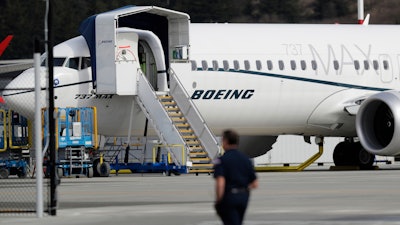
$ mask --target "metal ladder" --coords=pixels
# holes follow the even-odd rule
[[[188,158],[191,163],[189,172],[197,173],[211,173],[213,168],[212,160],[220,151],[220,147],[217,141],[188,95],[174,72],[170,69],[170,92],[158,94],[153,89],[142,72],[139,72],[138,91],[137,101],[151,123],[156,130],[161,141],[164,145],[179,144],[185,146]],[[173,156],[173,161],[178,165],[185,165],[186,162],[181,162],[177,156],[180,154],[172,149],[168,149]]]
[[[175,126],[173,126],[173,122],[164,108],[151,84],[150,84],[145,76],[139,68],[138,73],[138,94],[136,100],[138,104],[150,122],[153,126],[162,144],[165,145],[168,151],[171,155],[172,161],[177,166],[185,166],[187,162],[182,162],[178,156],[182,153],[173,148],[167,147],[170,145],[180,145],[184,147],[185,143]]]
[[[195,133],[192,127],[188,122],[181,110],[174,99],[171,95],[165,95],[161,96],[158,96],[168,114],[172,120],[174,125],[178,130],[180,134],[184,140],[188,149],[188,157],[192,164],[189,172],[196,173],[208,173],[212,172],[212,166],[213,168],[212,160],[207,152],[202,145],[198,137]]]

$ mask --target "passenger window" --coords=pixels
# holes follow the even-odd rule
[[[281,60],[278,61],[279,68],[280,70],[284,70],[284,62]]]
[[[389,62],[386,60],[383,61],[383,66],[385,70],[388,70],[389,68]]]
[[[202,68],[204,71],[208,70],[208,66],[207,61],[203,60],[202,61]]]
[[[257,60],[256,62],[256,66],[257,70],[261,70],[262,68],[262,64],[260,60]]]
[[[268,70],[272,70],[273,68],[273,64],[271,60],[267,60],[267,66]]]
[[[364,60],[364,66],[365,70],[369,70],[370,67],[369,62],[368,60]]]
[[[313,70],[317,70],[317,64],[315,60],[312,60],[311,62],[312,68]]]
[[[223,66],[225,71],[228,71],[229,69],[229,62],[227,60],[223,60]]]
[[[360,65],[358,60],[355,60],[354,62],[354,66],[356,70],[359,70],[360,69]]]
[[[67,67],[69,68],[78,70],[79,66],[79,60],[80,58],[78,57],[74,57],[76,58],[70,58],[67,63],[66,66]]]
[[[250,62],[247,60],[244,61],[245,70],[250,70]]]
[[[373,60],[373,68],[376,70],[380,69],[379,68],[379,64],[377,60]]]
[[[300,61],[301,68],[302,70],[306,70],[306,62],[303,60]]]
[[[218,71],[219,67],[218,66],[218,62],[215,60],[212,61],[213,69],[214,71]]]
[[[337,70],[339,69],[339,62],[336,60],[333,61],[334,69]]]
[[[197,69],[197,64],[195,60],[191,60],[191,67],[192,71],[198,70]]]
[[[290,61],[291,67],[292,70],[296,70],[296,62],[293,60]]]
[[[89,57],[84,57],[82,58],[81,69],[85,69],[91,67],[91,58]]]
[[[234,62],[234,68],[235,70],[239,70],[240,69],[239,62],[238,60],[234,60],[233,64]]]

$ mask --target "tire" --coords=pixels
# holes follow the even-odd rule
[[[21,169],[18,170],[17,175],[19,178],[26,178],[27,176],[27,174],[26,169],[21,168]]]
[[[91,168],[87,168],[87,176],[88,178],[92,178],[94,174],[94,172],[93,167],[89,167]]]
[[[99,172],[101,173],[99,173],[101,177],[108,177],[110,174],[110,169],[111,171],[110,164],[107,162],[103,162],[100,166],[100,170]]]
[[[373,165],[375,161],[375,155],[370,153],[365,150],[359,142],[357,143],[355,143],[356,155],[356,162],[360,168],[361,169],[366,170],[368,169],[372,169]]]
[[[340,142],[335,148],[334,150],[333,157],[334,162],[336,166],[357,166],[361,169],[371,169],[375,160],[375,155],[372,154],[366,151],[362,146],[360,142]]]
[[[355,166],[355,165],[352,148],[352,143],[348,142],[339,142],[341,143],[337,144],[334,150],[333,155],[333,160],[335,165],[338,166]]]
[[[7,179],[9,175],[9,173],[8,169],[4,168],[0,168],[0,179]]]
[[[173,171],[172,173],[176,176],[180,176],[181,174],[177,171]]]
[[[100,158],[98,158],[93,161],[93,165],[94,177],[100,177]]]
[[[64,176],[64,172],[63,168],[57,168],[57,174],[60,179]]]

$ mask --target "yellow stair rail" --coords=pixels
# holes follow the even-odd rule
[[[184,162],[186,161],[186,157],[184,145],[175,144],[169,145],[164,145],[158,144],[160,145],[154,145],[152,151],[152,162],[155,163],[156,161],[156,148],[161,147],[179,148],[181,148],[181,153],[182,161],[180,162]],[[169,164],[172,163],[170,152],[168,152],[168,162]]]

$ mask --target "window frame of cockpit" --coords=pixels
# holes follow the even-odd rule
[[[77,70],[79,71],[87,69],[91,67],[91,58],[89,57],[82,56],[78,57],[54,57],[53,62],[54,66],[57,67],[64,67]],[[73,68],[68,65],[69,61],[75,58],[79,58],[77,68]],[[41,66],[46,66],[47,55],[45,54],[44,53],[41,57]],[[63,59],[62,65],[61,63],[57,63],[58,59],[59,60],[62,59]],[[84,63],[85,59],[88,63]],[[85,65],[86,67],[83,66]]]
[[[56,66],[60,67],[64,67],[66,62],[68,58],[69,57],[54,57],[53,60],[53,64],[56,68]],[[41,64],[42,67],[47,66],[46,64],[47,56],[43,56]],[[55,62],[58,62],[59,59],[63,59],[63,60],[62,64],[58,63]]]
[[[80,70],[81,65],[82,57],[68,57],[64,64],[64,67],[76,70]],[[74,60],[77,59],[75,62],[76,63],[75,65],[77,66],[71,67],[71,63],[69,62],[74,62]]]

